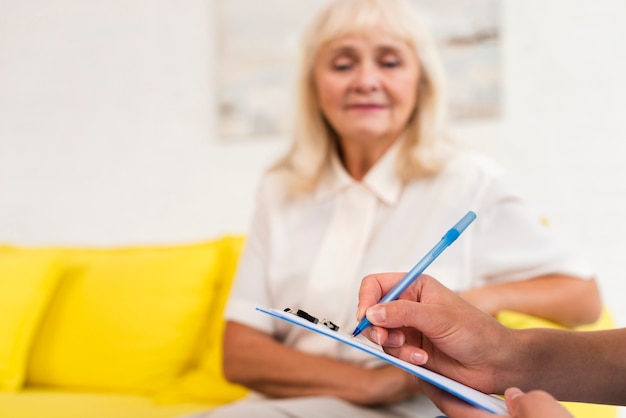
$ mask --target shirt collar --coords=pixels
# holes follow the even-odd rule
[[[402,184],[396,173],[396,163],[401,141],[396,141],[385,153],[381,158],[370,170],[366,175],[362,182],[357,182],[347,173],[336,152],[333,152],[315,194],[316,200],[325,200],[353,185],[360,183],[380,200],[390,206],[394,205],[398,200],[402,189]]]

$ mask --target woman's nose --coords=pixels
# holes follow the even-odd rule
[[[355,74],[355,78],[353,82],[353,89],[360,93],[368,93],[376,91],[380,88],[380,75],[377,69],[373,66],[368,65],[360,68]]]

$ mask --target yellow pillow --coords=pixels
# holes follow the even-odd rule
[[[223,312],[230,290],[244,242],[244,236],[226,236],[220,240],[221,253],[220,272],[220,279],[216,284],[214,298],[203,332],[203,339],[199,345],[196,364],[178,380],[165,390],[158,394],[157,399],[160,403],[193,402],[200,402],[210,405],[218,405],[233,401],[242,397],[247,394],[248,390],[242,386],[230,382],[225,379],[222,369],[222,348],[224,325]]]
[[[545,328],[568,329],[568,328],[543,318],[536,317],[513,311],[505,311],[500,312],[496,315],[496,319],[504,325],[510,328],[518,329],[537,328]],[[602,311],[600,316],[597,321],[591,324],[580,326],[575,329],[579,331],[588,331],[610,329],[614,327],[614,326],[611,314],[608,309],[604,308]]]
[[[68,273],[60,283],[49,313],[41,325],[40,333],[34,343],[27,380],[31,384],[132,393],[144,393],[166,386],[187,367],[196,345],[211,303],[219,265],[219,246],[216,241],[197,245],[154,248],[138,248],[102,250],[76,250],[74,256],[76,268]]]
[[[17,390],[21,388],[24,378],[31,343],[57,281],[58,273],[57,264],[53,255],[27,250],[0,251],[0,308],[2,312],[0,316],[0,390]]]

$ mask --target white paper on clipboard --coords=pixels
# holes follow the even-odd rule
[[[313,323],[292,313],[276,309],[257,308],[257,310],[264,313],[331,338],[358,349],[406,371],[444,390],[477,407],[494,414],[508,415],[504,401],[498,397],[481,392],[463,384],[424,368],[401,360],[386,353],[377,346],[367,341],[354,338],[342,331],[334,331],[323,325]]]

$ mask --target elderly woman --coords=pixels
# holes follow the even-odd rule
[[[254,307],[299,308],[319,318],[326,318],[350,332],[356,324],[355,311],[361,277],[377,271],[406,271],[441,238],[442,234],[470,208],[479,215],[475,223],[427,271],[473,304],[492,315],[505,308],[541,317],[569,326],[593,322],[599,315],[601,301],[590,268],[561,245],[528,209],[521,197],[506,185],[502,171],[496,165],[453,144],[446,137],[442,72],[433,42],[409,5],[403,0],[335,0],[316,16],[303,37],[297,120],[292,145],[287,155],[265,173],[260,185],[252,225],[226,312],[227,324],[224,343],[224,371],[228,379],[253,389],[251,398],[211,412],[211,416],[350,417],[436,416],[441,414],[425,396],[419,396],[414,379],[396,367],[381,365],[378,361],[347,346],[256,312]]]

